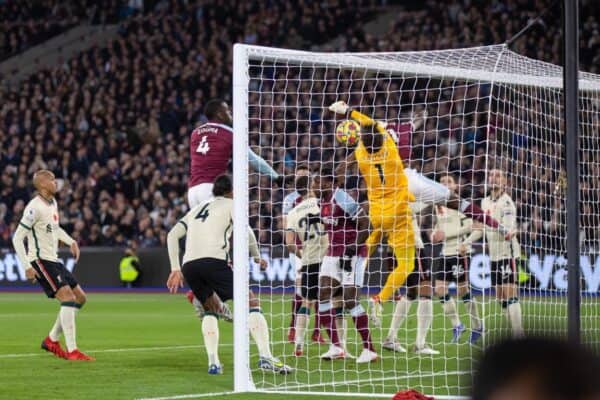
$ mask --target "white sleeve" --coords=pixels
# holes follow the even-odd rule
[[[28,270],[26,269],[32,268],[27,258],[27,254],[24,243],[24,240],[27,235],[27,229],[23,224],[19,224],[13,236],[12,241],[14,248],[24,270]]]
[[[516,229],[516,224],[517,216],[516,207],[511,200],[502,210],[501,221],[502,225],[508,229]]]
[[[59,240],[68,246],[70,246],[76,241],[61,228],[63,227],[59,227],[58,232],[58,236]]]
[[[180,239],[186,235],[187,231],[187,225],[182,219],[175,224],[169,232],[167,236],[167,244],[170,263],[171,270],[176,271],[181,269],[179,260],[180,258],[180,247],[179,243]]]
[[[26,207],[23,212],[23,215],[19,223],[23,227],[28,229],[32,229],[35,223],[37,222],[38,218],[38,213],[34,206],[33,205],[31,201]]]
[[[335,201],[342,209],[348,216],[354,219],[358,216],[362,209],[359,203],[346,192],[340,189],[337,189],[334,194]]]
[[[248,246],[250,255],[255,259],[260,258],[260,254],[256,238],[253,231],[251,227],[248,227]]]

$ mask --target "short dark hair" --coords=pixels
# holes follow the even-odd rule
[[[232,192],[233,190],[232,180],[230,176],[225,174],[219,176],[214,180],[212,192],[214,196],[223,196],[227,194]]]
[[[223,99],[219,98],[215,98],[210,100],[205,104],[204,109],[204,113],[207,119],[212,120],[216,118],[222,107],[222,104],[226,102]]]
[[[524,376],[530,381],[532,385],[536,385],[541,395],[548,395],[543,398],[578,399],[591,398],[600,394],[600,389],[596,383],[600,369],[599,359],[589,349],[571,344],[559,339],[539,338],[526,338],[522,339],[511,339],[494,345],[487,349],[480,362],[478,370],[473,379],[472,400],[486,400],[496,392],[506,387]]]
[[[310,185],[310,176],[303,175],[296,178],[295,183],[295,187],[298,192],[301,196],[305,196],[308,193]]]
[[[303,170],[309,171],[310,173],[310,169],[308,163],[304,162],[300,162],[302,163],[297,163],[296,167],[296,171]]]

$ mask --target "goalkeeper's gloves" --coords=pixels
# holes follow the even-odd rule
[[[352,244],[354,245],[348,245],[345,250],[340,262],[341,266],[342,269],[347,272],[351,272],[352,270],[352,262],[353,258],[356,254],[357,250],[356,245]]]
[[[337,114],[339,114],[346,115],[350,110],[350,108],[346,102],[342,101],[338,101],[333,103],[329,106],[329,110]]]

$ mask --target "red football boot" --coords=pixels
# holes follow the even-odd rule
[[[326,341],[322,336],[320,330],[316,329],[313,331],[312,338],[311,336],[312,341],[317,343],[324,344],[326,343]]]
[[[295,329],[294,327],[290,327],[289,329],[287,338],[289,343],[295,343]]]
[[[61,348],[60,342],[58,341],[55,342],[50,339],[50,337],[46,337],[42,343],[41,344],[41,348],[47,351],[52,353],[56,356],[60,358],[66,358],[67,356],[67,352]]]
[[[86,354],[81,352],[77,349],[67,353],[67,355],[66,359],[70,361],[95,361],[95,358],[92,357],[87,355]]]
[[[190,290],[186,293],[186,297],[191,304],[193,304],[194,295],[192,291]]]

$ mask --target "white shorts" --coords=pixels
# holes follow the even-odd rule
[[[212,190],[213,188],[213,183],[202,183],[188,189],[188,204],[190,209],[191,209],[201,203],[201,202],[209,200],[213,198]]]
[[[342,286],[351,286],[362,287],[363,284],[367,258],[355,256],[352,259],[352,267],[351,271],[346,271],[341,268],[340,263],[341,257],[325,256],[322,261],[319,277],[324,276],[332,278],[341,283]]]
[[[450,198],[451,194],[450,190],[442,184],[430,179],[419,173],[414,169],[407,169],[403,170],[408,180],[408,189],[415,197],[415,201],[418,202],[428,204],[439,204],[444,203]]]

